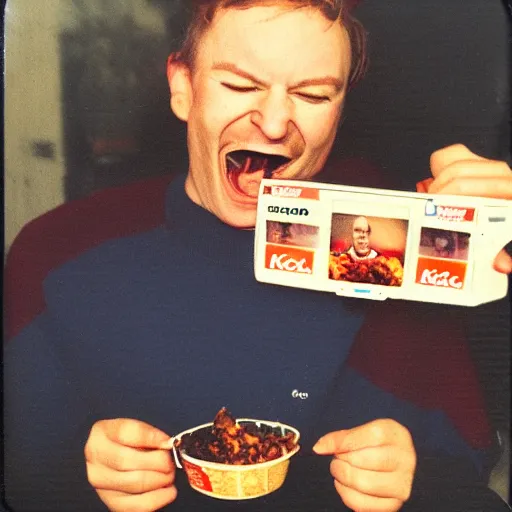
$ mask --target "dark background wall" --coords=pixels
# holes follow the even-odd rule
[[[494,158],[510,159],[510,21],[507,17],[505,7],[500,1],[488,0],[424,0],[420,2],[371,0],[362,2],[356,13],[369,32],[371,64],[367,77],[353,93],[347,105],[346,118],[340,137],[342,150],[351,154],[360,154],[373,159],[402,186],[409,187],[419,178],[428,175],[428,161],[431,151],[456,142],[465,143],[475,152]]]

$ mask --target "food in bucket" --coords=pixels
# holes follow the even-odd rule
[[[293,432],[289,432],[284,435],[279,435],[271,430],[265,431],[262,427],[252,423],[242,425],[238,424],[233,416],[223,407],[217,414],[211,428],[193,432],[182,437],[177,446],[191,457],[211,462],[236,465],[242,465],[253,464],[271,461],[289,453],[296,447],[297,441],[296,436]]]
[[[185,470],[190,486],[199,492],[218,499],[241,500],[257,498],[275,491],[281,487],[285,480],[290,462],[290,458],[300,450],[298,442],[300,435],[299,431],[293,427],[276,422],[254,419],[236,419],[223,407],[216,416],[214,422],[198,426],[176,435],[173,442],[173,451],[177,467]]]

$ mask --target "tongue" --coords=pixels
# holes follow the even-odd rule
[[[243,159],[235,160],[232,158],[228,158],[228,176],[232,184],[237,191],[243,194],[253,197],[257,197],[261,180],[265,177],[271,178],[272,171],[268,166],[268,157],[254,156],[247,156]]]
[[[233,173],[231,176],[231,180],[235,188],[239,192],[247,195],[251,197],[257,197],[261,181],[264,176],[262,171],[258,171],[253,173]]]

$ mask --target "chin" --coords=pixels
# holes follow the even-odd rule
[[[256,210],[250,211],[246,211],[238,212],[234,209],[224,215],[218,215],[219,219],[226,224],[234,228],[241,229],[254,229],[256,222]]]

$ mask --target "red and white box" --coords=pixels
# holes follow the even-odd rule
[[[343,296],[382,300],[389,298],[472,306],[500,299],[507,295],[508,277],[493,269],[493,262],[500,249],[512,239],[512,201],[476,197],[437,195],[296,181],[263,179],[260,189],[255,237],[255,278],[262,282],[330,292]]]

